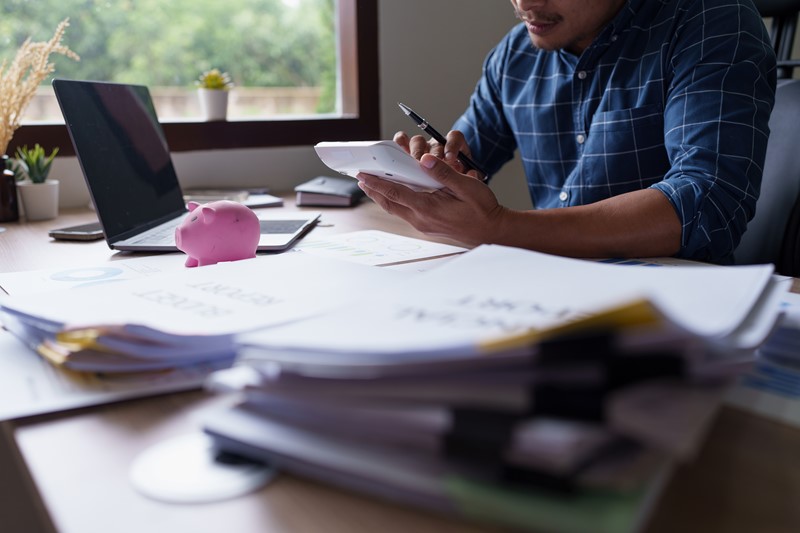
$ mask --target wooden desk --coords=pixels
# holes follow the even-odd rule
[[[3,533],[54,531],[67,533],[256,532],[445,532],[487,531],[491,529],[390,504],[286,475],[256,493],[228,501],[201,505],[167,505],[142,497],[131,488],[127,479],[129,465],[140,452],[166,439],[197,430],[202,414],[224,407],[228,399],[197,391],[144,399],[3,423],[0,434],[0,529]],[[645,529],[648,533],[694,532],[800,532],[800,431],[726,406],[717,419],[696,462],[678,468]],[[49,228],[90,221],[93,215],[87,211],[67,212],[57,220],[28,224],[1,224],[8,230],[0,235],[0,270],[5,271],[90,264],[132,256],[111,252],[102,241],[91,243],[51,242],[46,235]],[[355,209],[325,209],[321,226],[313,231],[320,235],[370,228],[423,237],[405,224],[384,214],[373,204],[367,202]]]

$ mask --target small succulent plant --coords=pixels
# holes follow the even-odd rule
[[[20,159],[10,157],[6,159],[6,163],[5,168],[11,171],[14,175],[15,181],[21,181],[27,178],[27,174],[28,170],[27,165]]]
[[[196,82],[197,87],[214,90],[230,90],[234,85],[229,74],[218,69],[214,68],[206,71],[201,74]]]
[[[17,157],[18,165],[11,166],[18,180],[23,176],[23,171],[32,183],[44,183],[48,177],[51,167],[53,161],[58,152],[58,147],[54,148],[51,154],[47,156],[43,147],[37,143],[32,149],[28,149],[27,145],[17,148]]]

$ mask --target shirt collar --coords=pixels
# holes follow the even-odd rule
[[[601,35],[609,35],[616,34],[630,26],[632,20],[643,7],[647,4],[667,4],[670,0],[628,0],[611,22],[607,25],[606,30],[610,30],[610,32],[601,32]]]
[[[651,0],[628,0],[623,6],[617,14],[601,33],[599,37],[607,37],[611,35],[617,34],[628,26],[635,15],[644,3]]]
[[[671,0],[627,0],[615,17],[609,22],[595,39],[584,52],[581,56],[587,56],[587,52],[593,49],[599,45],[606,45],[623,31],[631,25],[633,19],[642,9],[647,4],[653,4],[653,3],[666,4]],[[578,58],[573,54],[560,48],[557,52],[563,58],[568,59],[573,64]]]
[[[658,3],[663,4],[670,0],[627,0],[620,10],[611,21],[605,27],[584,52],[581,58],[591,63],[598,55],[599,48],[603,48],[616,39],[619,34],[631,26],[632,22],[637,14],[641,11],[646,4]],[[561,49],[559,53],[563,55],[572,55]]]

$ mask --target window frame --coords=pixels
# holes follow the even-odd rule
[[[378,48],[378,23],[377,0],[338,0],[339,22],[337,29],[340,63],[340,90],[343,97],[342,109],[336,115],[283,118],[256,120],[206,122],[200,121],[164,121],[162,124],[171,152],[312,145],[320,141],[329,141],[378,138],[380,134]],[[74,147],[64,124],[24,124],[15,132],[7,152],[14,154],[18,146],[39,144],[49,151],[58,146],[60,156],[74,156]]]

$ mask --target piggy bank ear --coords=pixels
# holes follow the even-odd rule
[[[193,212],[200,204],[198,202],[194,201],[190,201],[187,203],[187,207],[189,211],[189,212]]]
[[[211,224],[214,220],[216,216],[216,210],[213,208],[205,205],[200,208],[200,215],[199,215],[201,219],[204,224]]]

